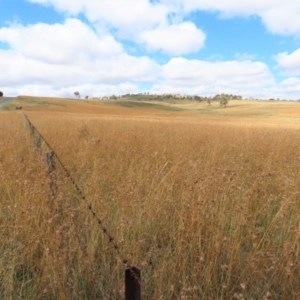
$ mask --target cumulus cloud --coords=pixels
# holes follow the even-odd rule
[[[45,85],[50,86],[52,91],[60,93],[66,88],[81,85],[114,85],[122,87],[123,82],[149,82],[155,77],[159,69],[159,65],[146,56],[136,57],[128,55],[120,44],[110,35],[99,36],[85,24],[76,19],[67,19],[64,24],[39,24],[28,26],[14,25],[0,29],[0,41],[8,43],[9,49],[0,51],[0,69],[5,71],[0,73],[0,81],[3,86],[26,86],[32,88],[32,92],[39,91],[35,86],[43,86],[42,90],[46,93]]]
[[[188,84],[203,83],[208,83],[222,86],[222,85],[226,86],[230,83],[235,85],[239,84],[246,85],[248,84],[253,86],[255,80],[255,85],[266,84],[273,84],[273,76],[266,64],[261,62],[241,61],[210,62],[198,60],[188,60],[184,58],[172,58],[167,64],[163,66],[162,74],[169,79],[177,82],[184,81]]]
[[[255,56],[246,53],[236,54],[236,60],[224,61],[223,57],[211,58],[212,61],[190,60],[180,57],[170,59],[168,63],[160,65],[147,56],[137,57],[127,54],[120,41],[129,40],[142,45],[150,51],[160,51],[174,56],[178,56],[199,51],[204,45],[206,34],[193,23],[184,20],[191,12],[199,10],[217,12],[224,18],[255,15],[260,17],[270,32],[286,35],[300,35],[300,21],[298,17],[300,10],[300,1],[268,0],[246,0],[242,1],[230,0],[160,0],[156,1],[144,0],[124,0],[120,1],[104,0],[26,0],[30,2],[53,6],[56,10],[65,14],[67,18],[63,24],[38,24],[27,26],[16,24],[0,29],[0,41],[9,46],[9,49],[0,49],[0,69],[7,71],[0,73],[0,83],[11,92],[41,95],[67,96],[77,90],[90,96],[97,95],[139,92],[141,81],[153,85],[152,92],[172,92],[209,95],[224,92],[261,97],[280,97],[285,92],[292,97],[297,94],[300,85],[298,77],[290,77],[277,84],[267,65],[256,60]],[[278,66],[289,76],[296,76],[300,74],[300,49],[292,53],[280,53],[275,56]],[[89,22],[89,26],[76,18],[79,14],[83,14]]]
[[[266,0],[245,0],[241,1],[231,0],[176,0],[176,8],[181,7],[185,15],[197,10],[202,11],[218,12],[222,18],[229,18],[237,16],[247,17],[248,16],[256,15],[260,17],[267,28],[270,32],[285,35],[295,35],[300,36],[300,18],[298,17],[300,12],[300,1]],[[161,0],[161,2],[170,7],[174,7],[174,0]]]
[[[188,60],[180,57],[172,59],[162,67],[161,77],[164,79],[153,87],[156,92],[171,92],[191,94],[213,95],[221,92],[254,95],[256,89],[258,94],[261,89],[275,85],[275,80],[268,67],[263,62],[239,61],[211,62],[198,60]]]
[[[155,76],[159,67],[154,61],[146,57],[134,57],[125,53],[109,58],[86,61],[82,63],[58,64],[47,63],[36,60],[26,58],[22,54],[11,51],[2,51],[0,53],[0,69],[7,71],[5,73],[0,71],[0,81],[5,85],[14,85],[22,83],[37,83],[42,84],[46,82],[54,87],[66,86],[74,84],[87,83],[97,83],[118,84],[128,80],[139,82],[150,82]]]
[[[149,51],[158,50],[171,55],[180,55],[198,51],[203,47],[205,38],[205,33],[199,29],[191,22],[180,22],[180,18],[174,17],[172,18],[170,14],[174,12],[170,6],[158,2],[152,3],[148,0],[126,0],[122,1],[100,0],[102,1],[88,0],[29,0],[32,2],[47,5],[52,5],[57,10],[76,16],[80,13],[84,14],[98,32],[103,32],[113,30],[115,35],[120,39],[131,40],[135,42],[144,44]],[[178,10],[174,13],[178,16]]]
[[[294,77],[290,77],[286,79],[281,82],[281,86],[292,88],[293,91],[295,87],[298,90],[296,91],[300,91],[300,78]]]
[[[284,70],[285,73],[289,75],[300,75],[300,49],[297,49],[297,50],[290,54],[289,54],[286,52],[280,53],[274,57],[278,64],[278,67]]]
[[[104,26],[116,29],[121,36],[128,38],[135,34],[139,31],[152,28],[167,21],[167,18],[169,11],[167,6],[160,3],[152,3],[147,0],[127,0],[119,1],[103,0],[99,1],[91,0],[27,0],[33,3],[37,3],[47,5],[52,5],[57,10],[76,16],[80,13],[83,13],[91,23],[99,23]]]
[[[114,37],[108,34],[104,36],[100,37],[89,27],[77,19],[72,18],[66,20],[64,24],[55,24],[51,25],[41,23],[25,27],[19,24],[15,24],[11,27],[5,27],[0,29],[0,41],[8,43],[12,49],[28,58],[39,60],[44,62],[62,64],[71,63],[75,63],[93,58],[115,55],[123,52],[123,46],[114,39]]]
[[[52,5],[59,11],[68,13],[70,15],[76,15],[80,13],[82,11],[83,7],[83,2],[85,1],[79,0],[70,0],[72,1],[67,0],[63,1],[59,0],[28,0],[28,2],[30,2],[44,5],[48,6]]]
[[[245,17],[254,15],[260,17],[268,30],[273,33],[285,35],[294,35],[300,37],[300,1],[266,0],[245,0],[241,1],[231,0],[161,0],[153,2],[149,0],[127,0],[119,1],[103,0],[99,1],[91,0],[26,0],[28,1],[45,5],[51,5],[58,11],[75,16],[82,12],[97,28],[107,27],[115,29],[119,37],[136,41],[140,33],[144,31],[149,32],[144,39],[152,41],[152,36],[159,35],[157,30],[163,26],[177,24],[193,11],[205,11],[218,12],[221,17],[227,18],[239,16]],[[160,35],[165,34],[163,29]],[[149,46],[153,45],[153,41]]]
[[[280,5],[274,7],[270,7],[269,9],[262,13],[260,15],[264,23],[270,32],[278,34],[287,35],[294,35],[300,38],[300,21],[299,17],[300,11],[300,2],[296,1],[282,1]]]
[[[142,42],[146,43],[146,46],[151,50],[160,50],[168,54],[175,55],[180,55],[193,52],[197,52],[203,47],[206,36],[204,32],[196,27],[193,23],[189,22],[185,22],[180,24],[176,24],[162,28],[160,27],[153,30],[146,31],[142,32],[140,36]]]
[[[290,77],[285,79],[278,84],[270,88],[268,91],[269,98],[275,98],[286,99],[291,100],[289,99],[298,100],[300,99],[299,95],[300,93],[300,78],[294,77]]]

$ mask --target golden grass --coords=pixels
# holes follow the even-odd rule
[[[63,113],[58,106],[56,111],[36,111],[28,109],[28,116],[65,162],[96,211],[103,220],[132,264],[137,264],[142,270],[142,282],[152,299],[300,299],[299,246],[300,228],[299,217],[300,209],[299,178],[300,164],[298,157],[300,144],[298,123],[290,119],[281,118],[280,113],[274,119],[231,116],[226,108],[222,115],[157,112],[134,109],[107,107],[105,113],[99,115],[86,108],[80,113]],[[43,150],[40,155],[19,112],[0,113],[0,201],[1,205],[0,226],[1,250],[0,271],[0,299],[121,299],[124,293],[123,266],[97,225],[58,167],[57,183],[60,191],[52,204]]]
[[[19,96],[14,99],[7,107],[1,109],[12,110],[21,105],[24,111],[35,111],[49,113],[71,113],[93,115],[117,116],[158,119],[160,120],[171,119],[181,120],[184,122],[198,122],[199,119],[211,122],[224,122],[240,126],[251,126],[294,127],[300,127],[300,102],[292,101],[265,101],[243,100],[230,100],[227,108],[221,108],[218,102],[212,102],[212,106],[208,106],[207,102],[200,102],[187,100],[172,103],[157,101],[134,101],[122,100],[114,101],[78,100],[62,98],[41,97]],[[128,107],[119,104],[128,102],[132,104]],[[142,104],[146,105],[143,108]]]

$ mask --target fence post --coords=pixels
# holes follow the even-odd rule
[[[51,173],[55,170],[54,152],[52,151],[50,151],[46,153],[46,157],[48,169],[48,173],[50,174]]]
[[[35,129],[33,125],[29,123],[30,127],[30,131],[32,136],[36,135],[35,134]]]
[[[39,135],[35,135],[34,137],[35,143],[37,148],[41,151],[41,148],[42,144],[41,143],[41,139]]]
[[[141,272],[139,268],[133,266],[132,268],[127,268],[125,272],[125,300],[141,300],[141,289],[140,284],[141,276]]]
[[[29,122],[27,116],[23,113],[24,118],[25,122],[26,125],[29,126]]]
[[[51,204],[50,202],[51,207],[53,207],[53,203],[56,197],[58,192],[57,179],[56,169],[55,162],[54,157],[55,159],[55,155],[53,151],[50,151],[46,153],[46,157],[48,169],[48,172],[50,180],[51,199]]]

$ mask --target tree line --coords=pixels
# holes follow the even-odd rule
[[[146,101],[153,100],[159,101],[168,100],[180,100],[178,99],[187,100],[195,100],[200,102],[207,101],[209,106],[214,101],[218,101],[222,107],[226,107],[230,100],[242,100],[243,98],[242,96],[238,95],[222,93],[214,96],[204,96],[192,95],[170,94],[172,93],[166,94],[151,94],[148,92],[144,93],[129,93],[122,95],[118,96],[114,95],[95,98],[93,99],[104,100],[115,100],[123,98],[135,98],[138,100],[148,100]],[[80,99],[81,97],[80,93],[77,91],[73,93],[76,97]],[[85,98],[86,99],[90,98],[87,95]]]

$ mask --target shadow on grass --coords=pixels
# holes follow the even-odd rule
[[[111,101],[104,101],[103,103],[107,105],[119,106],[123,107],[132,108],[153,109],[169,111],[184,111],[184,109],[182,109],[175,107],[169,106],[146,102],[119,100],[113,100]]]
[[[22,107],[23,109],[37,107],[35,108],[42,107],[58,106],[61,107],[67,107],[67,105],[66,104],[54,103],[46,101],[30,100],[21,100],[17,98],[15,98],[15,99],[5,105],[1,107],[0,106],[0,110],[7,111],[17,110],[15,109],[18,107]]]

